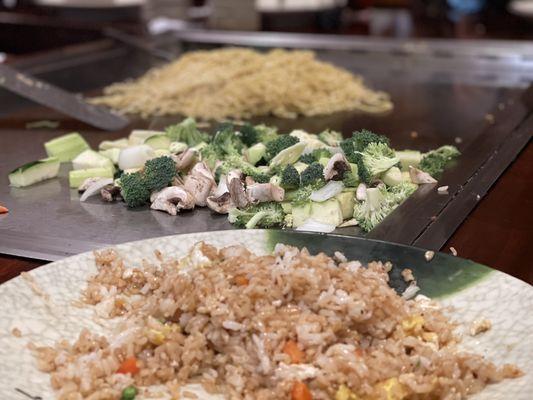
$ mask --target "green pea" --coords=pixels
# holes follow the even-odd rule
[[[121,400],[134,400],[138,392],[138,390],[133,386],[129,386],[125,388],[122,393]]]

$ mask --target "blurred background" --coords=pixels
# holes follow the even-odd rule
[[[97,40],[103,37],[108,28],[118,29],[135,34],[157,33],[188,28],[227,30],[271,31],[365,35],[384,37],[411,38],[506,39],[533,40],[533,1],[529,0],[7,0],[0,0],[0,53],[16,55],[44,51],[63,46]]]

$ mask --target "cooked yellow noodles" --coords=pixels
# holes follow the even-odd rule
[[[289,51],[278,49],[263,53],[241,48],[227,48],[218,50],[189,52],[174,62],[151,70],[137,80],[114,84],[106,88],[102,97],[93,99],[94,103],[106,105],[123,113],[139,114],[144,117],[179,114],[205,119],[244,118],[271,114],[279,117],[293,118],[299,115],[310,116],[349,110],[358,110],[370,113],[380,113],[392,109],[393,105],[386,93],[371,90],[364,85],[361,78],[328,63],[316,60],[314,53],[309,51]]]

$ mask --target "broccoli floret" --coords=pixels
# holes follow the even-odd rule
[[[145,185],[150,191],[156,191],[168,186],[169,184],[176,175],[176,164],[169,156],[163,156],[146,161],[143,174]]]
[[[353,165],[354,163],[357,167],[357,171],[359,180],[364,183],[369,184],[372,180],[372,176],[370,172],[366,166],[365,166],[362,153],[354,153],[353,160]]]
[[[236,133],[232,124],[226,123],[220,125],[213,139],[212,143],[215,148],[219,154],[232,155],[236,154],[240,155],[243,147],[243,143],[240,138]]]
[[[334,147],[338,147],[340,142],[344,139],[341,133],[336,131],[328,130],[326,130],[318,134],[318,138],[325,143],[330,146]]]
[[[264,143],[265,144],[279,137],[279,136],[275,127],[268,126],[263,124],[259,124],[261,125],[255,125],[254,127],[255,129],[258,133],[258,142]]]
[[[298,161],[307,164],[311,164],[316,161],[317,161],[311,152],[306,154],[303,154],[299,159]]]
[[[321,148],[319,149],[315,149],[312,153],[313,156],[316,161],[318,161],[323,158],[331,158],[332,155],[331,151],[325,148]]]
[[[228,217],[229,222],[239,227],[245,227],[246,229],[261,228],[269,228],[283,224],[285,216],[285,214],[280,204],[275,202],[268,202],[250,206],[243,210],[236,208],[230,209]]]
[[[268,174],[261,171],[251,171],[246,175],[251,177],[255,182],[260,183],[269,183],[271,178],[272,177]]]
[[[271,141],[277,138],[278,136],[276,128],[265,126],[267,125],[258,125],[254,126],[248,123],[247,123],[240,127],[239,130],[241,139],[243,143],[249,147],[257,143],[266,143]]]
[[[356,164],[350,163],[350,170],[345,172],[343,178],[343,182],[346,187],[356,187],[360,184],[360,180],[358,172],[358,167]]]
[[[433,177],[439,177],[445,169],[447,164],[452,160],[460,155],[459,150],[454,146],[448,146],[443,146],[437,149],[424,154],[423,158],[419,165],[420,169],[428,173]]]
[[[128,206],[132,208],[141,206],[145,204],[149,201],[150,197],[150,191],[145,185],[144,179],[140,172],[137,172],[129,174],[123,174],[120,179],[121,190],[121,194],[124,200]]]
[[[302,172],[301,177],[301,186],[305,186],[322,182],[324,182],[324,173],[323,175],[324,167],[320,163],[314,162]]]
[[[295,189],[299,187],[300,183],[300,175],[294,166],[289,164],[283,170],[281,174],[281,178],[280,185],[285,189]]]
[[[366,183],[370,183],[375,178],[399,162],[399,159],[394,155],[394,151],[387,145],[384,143],[370,143],[364,152],[358,152],[354,153],[354,164],[356,164],[358,168],[358,174],[361,181]]]
[[[380,143],[390,147],[389,139],[385,136],[376,134],[368,130],[364,129],[362,131],[356,132],[352,135],[353,146],[355,151],[359,151],[361,152],[365,151],[368,146],[373,143],[378,144]]]
[[[356,187],[358,186],[360,182],[357,173],[351,172],[346,172],[343,177],[343,182],[346,187]]]
[[[419,187],[415,184],[404,182],[388,189],[384,187],[380,188],[370,188],[366,190],[366,200],[361,203],[357,203],[354,209],[354,217],[358,222],[362,229],[367,232],[374,228],[378,224],[399,205],[412,194]]]
[[[400,204],[418,189],[418,185],[414,184],[410,182],[402,182],[398,184],[387,189],[388,194],[387,199],[391,205],[396,206]]]
[[[209,140],[209,135],[198,130],[197,128],[196,121],[190,117],[175,125],[168,126],[165,130],[166,133],[172,141],[183,142],[190,146],[194,146],[201,142],[205,142]]]
[[[354,208],[354,217],[362,229],[367,232],[371,230],[383,220],[393,209],[390,204],[386,199],[385,190],[381,188],[370,188],[366,190],[366,199],[361,203],[357,203]]]
[[[266,152],[265,157],[267,160],[271,160],[273,158],[283,150],[290,147],[294,145],[300,141],[299,139],[293,136],[287,135],[282,135],[267,143],[266,144]]]
[[[340,146],[349,161],[356,164],[356,152],[364,152],[368,146],[372,143],[381,143],[389,146],[389,139],[385,136],[376,134],[368,130],[364,129],[353,133],[352,137],[344,140],[340,142]]]
[[[213,169],[218,161],[222,159],[222,154],[220,154],[219,149],[215,146],[213,144],[209,144],[205,146],[200,150],[200,155],[201,161],[205,162],[209,167],[209,168]]]
[[[230,171],[234,169],[239,169],[244,175],[252,177],[256,182],[261,183],[268,183],[271,176],[268,172],[261,168],[255,166],[245,161],[241,156],[235,155],[228,155],[224,160],[215,172],[215,177],[218,181],[220,175],[226,175]]]
[[[239,130],[241,139],[244,144],[249,147],[252,146],[257,143],[260,142],[259,138],[259,134],[258,132],[253,125],[247,123],[240,127]]]

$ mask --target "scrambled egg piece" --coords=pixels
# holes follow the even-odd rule
[[[406,334],[411,335],[417,335],[421,333],[424,322],[424,318],[420,315],[416,315],[403,320],[401,324],[403,329]]]
[[[421,315],[416,315],[406,319],[402,321],[401,325],[403,330],[406,334],[418,337],[424,341],[429,343],[433,343],[438,345],[439,339],[437,333],[425,331],[423,327],[425,320]]]
[[[202,248],[204,244],[202,242],[198,242],[192,247],[186,256],[179,261],[179,265],[181,269],[186,270],[205,267],[209,266],[213,262],[202,252]]]
[[[157,346],[162,345],[170,333],[177,332],[181,329],[179,325],[174,323],[170,325],[160,323],[158,329],[151,328],[146,331],[146,336],[149,342]]]
[[[361,400],[357,395],[350,390],[347,386],[343,384],[339,388],[336,394],[335,395],[335,400]]]
[[[376,388],[385,390],[387,400],[401,400],[405,398],[408,394],[408,393],[404,385],[399,382],[397,378],[390,378],[386,380],[377,384]]]
[[[423,332],[422,335],[422,339],[427,342],[438,344],[438,337],[437,333],[433,332]]]

